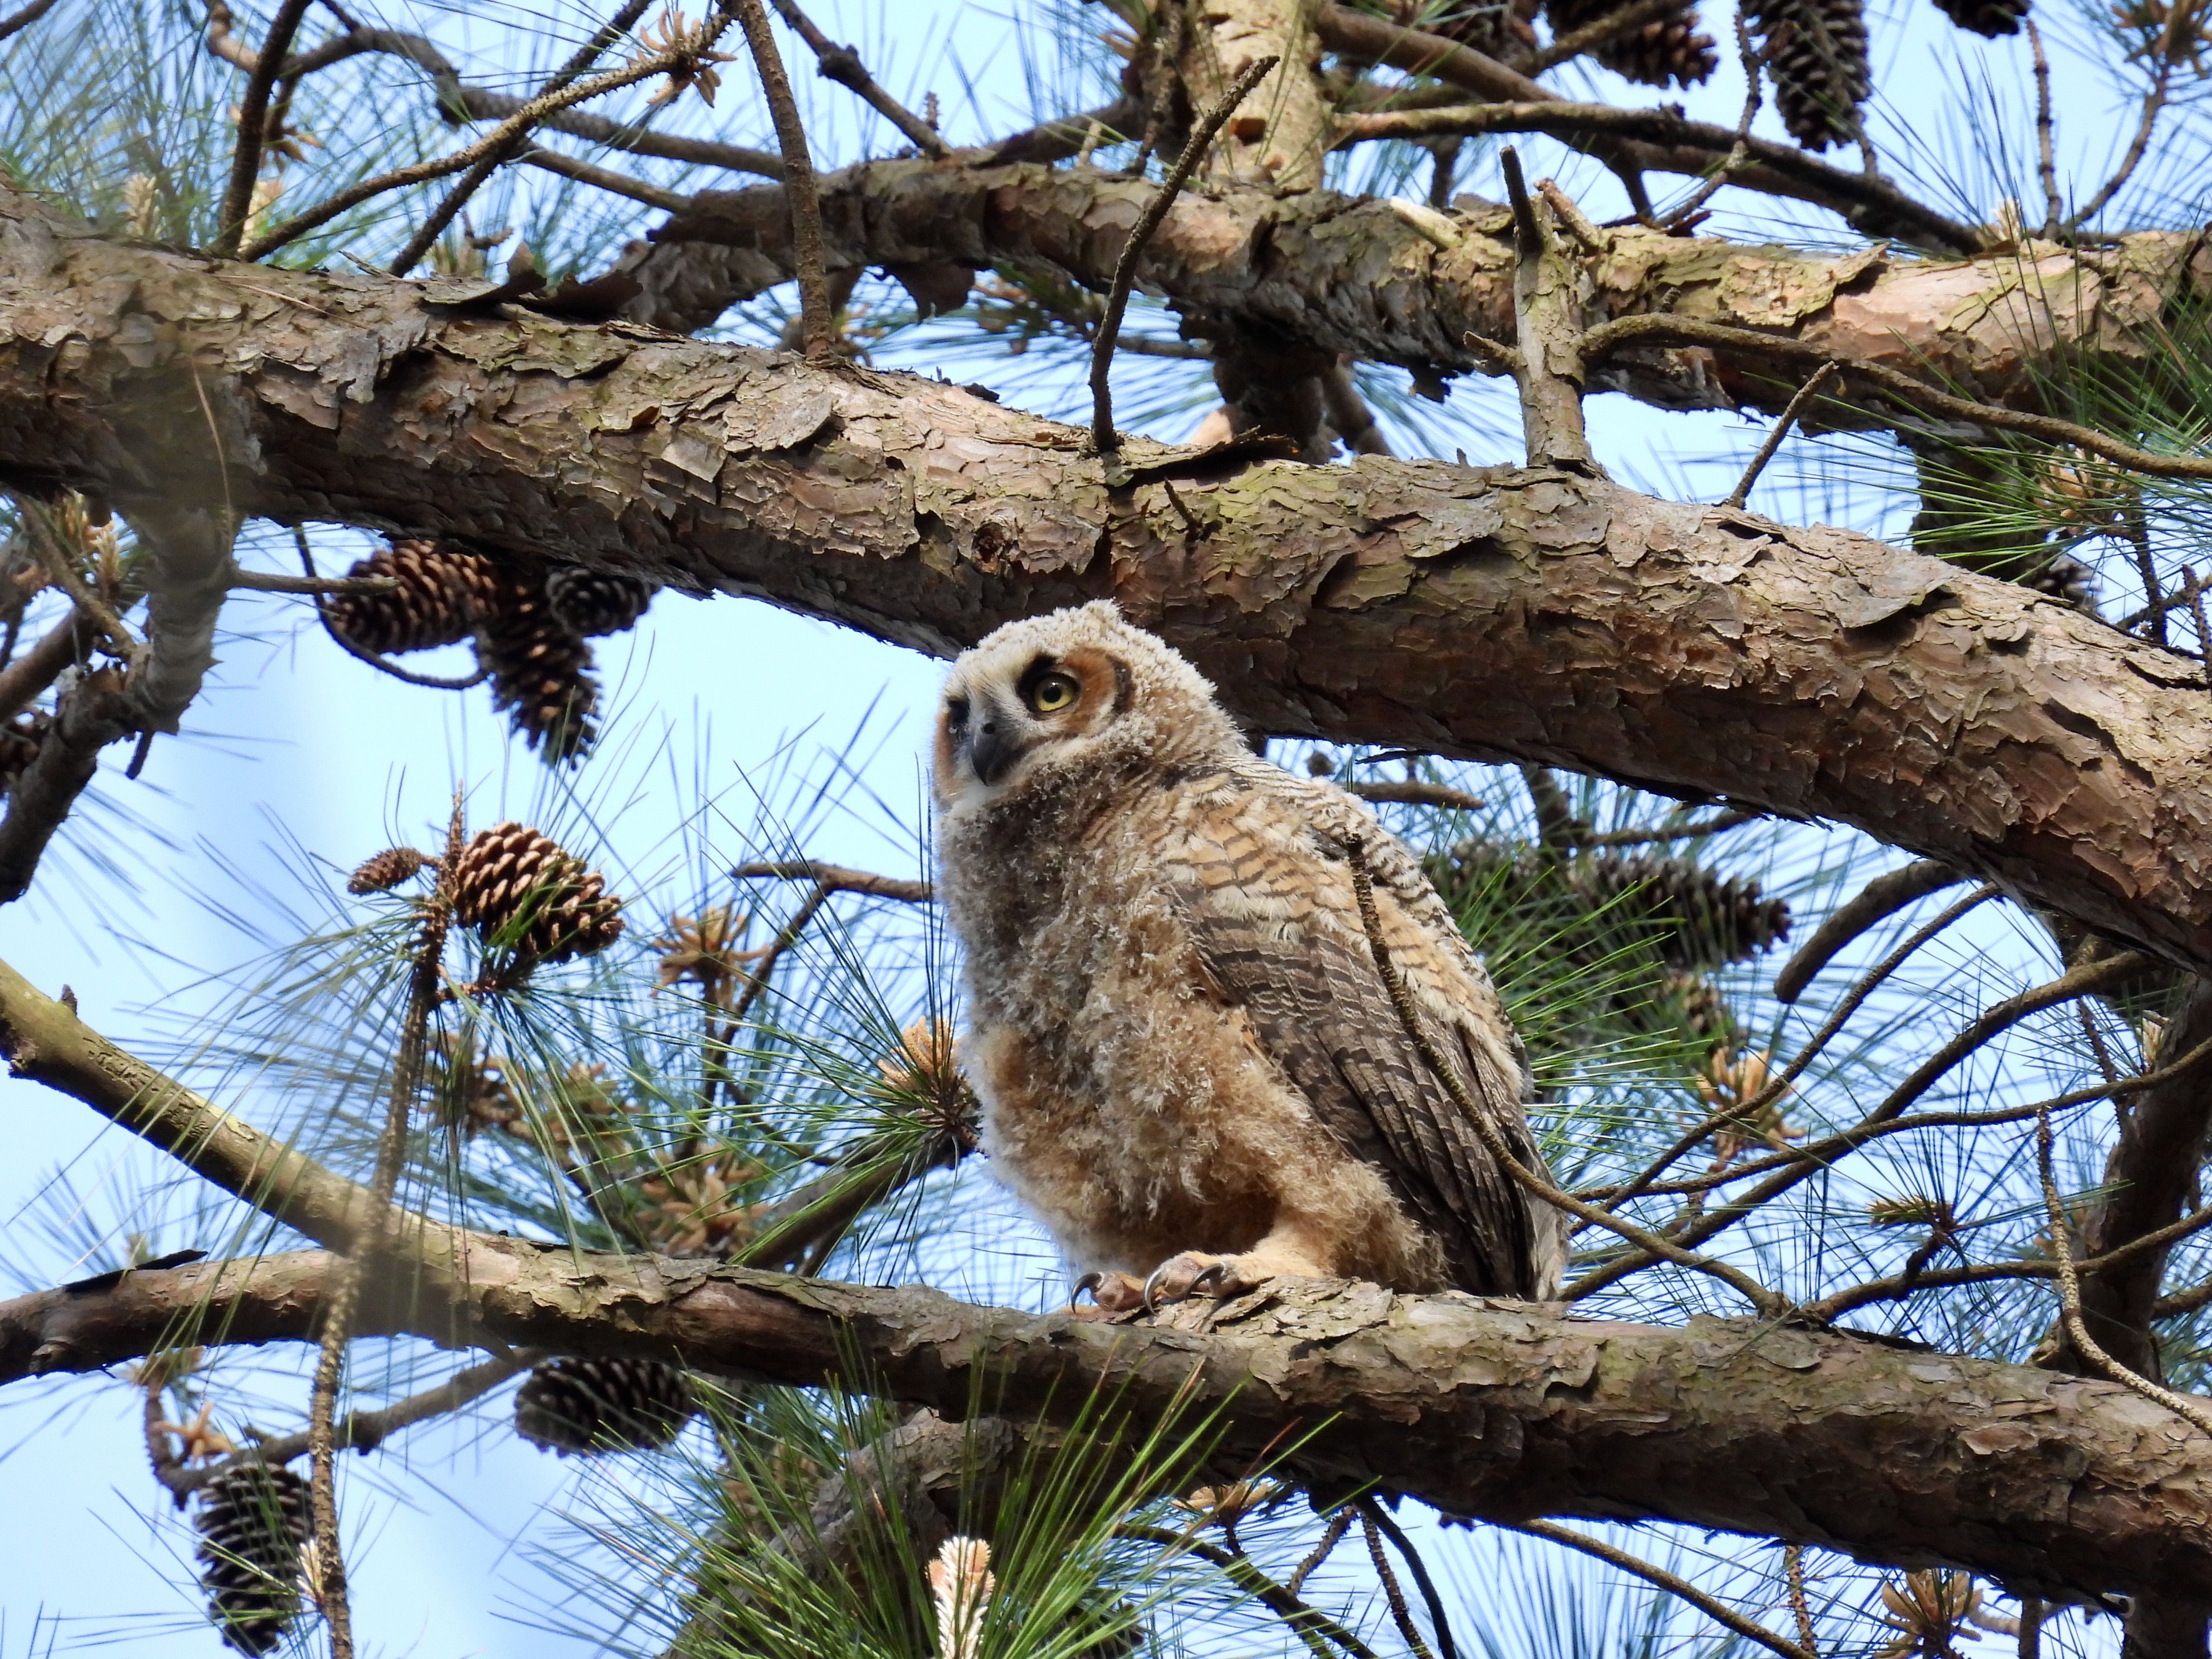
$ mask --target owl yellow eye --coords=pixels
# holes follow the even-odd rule
[[[1080,696],[1080,686],[1072,677],[1059,673],[1048,673],[1039,678],[1029,689],[1028,700],[1032,708],[1039,714],[1053,714],[1071,707]]]

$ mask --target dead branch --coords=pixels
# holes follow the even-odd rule
[[[1966,878],[1963,873],[1941,861],[1926,859],[1873,878],[1860,893],[1831,914],[1812,937],[1790,958],[1776,978],[1772,994],[1782,1003],[1794,1003],[1823,968],[1856,938],[1921,898]]]
[[[533,147],[514,157],[517,161],[611,193],[628,198],[672,213],[685,212],[693,205],[695,198],[557,152]]]
[[[738,866],[731,873],[739,880],[765,878],[811,882],[830,890],[917,903],[933,902],[933,887],[929,882],[891,878],[820,861],[802,860],[749,863]]]
[[[313,0],[280,0],[261,51],[257,53],[239,105],[237,137],[230,174],[219,213],[211,251],[218,258],[235,256],[249,217],[253,191],[258,178],[272,93],[293,38]]]
[[[1781,416],[1775,421],[1733,490],[1717,505],[1738,509],[1745,506],[1750,491],[1808,404],[1839,371],[1832,362],[1820,367],[1793,397]]]
[[[239,569],[234,571],[228,585],[233,591],[250,591],[307,595],[376,594],[394,592],[398,585],[395,578],[383,576],[324,578]]]
[[[1486,804],[1480,797],[1448,786],[1417,780],[1399,781],[1353,780],[1340,786],[1347,792],[1371,803],[1416,805],[1448,810],[1472,811],[1482,809]]]
[[[1412,1622],[1402,1612],[1403,1597],[1382,1555],[1377,1534],[1387,1536],[1416,1579],[1444,1659],[1460,1659],[1443,1601],[1419,1553],[1384,1507],[1371,1497],[1364,1497],[1356,1504],[1366,1529],[1371,1555],[1391,1601],[1393,1613],[1409,1646],[1419,1651],[1424,1647]]]
[[[30,647],[0,668],[0,725],[13,720],[72,665],[82,663],[98,636],[98,626],[90,617],[74,607]]]
[[[759,0],[726,0],[746,36],[773,118],[783,163],[783,189],[789,203],[792,240],[798,273],[803,348],[810,358],[827,362],[832,356],[834,320],[828,292],[819,197],[805,131],[768,19]]]
[[[39,21],[58,3],[59,0],[33,0],[17,11],[0,20],[0,42],[4,40]]]
[[[1611,848],[1700,839],[1759,821],[1766,815],[1757,812],[1735,810],[1718,812],[1707,818],[1675,826],[1595,832],[1575,839],[1574,845],[1579,848]]]
[[[1120,254],[1092,346],[1090,381],[1093,399],[1091,440],[1094,449],[1103,454],[1117,451],[1121,441],[1113,422],[1109,371],[1139,256],[1173,204],[1188,177],[1231,115],[1279,60],[1269,55],[1249,64],[1224,95],[1194,128],[1183,151],[1129,233]]]
[[[795,0],[775,0],[778,13],[817,57],[817,74],[844,86],[891,122],[923,155],[936,160],[948,154],[948,148],[935,129],[891,97],[867,72],[854,47],[836,44],[812,23]]]

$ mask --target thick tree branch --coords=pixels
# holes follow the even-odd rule
[[[407,283],[258,269],[244,288],[222,266],[62,233],[27,204],[0,206],[0,483],[82,485],[118,504],[205,499],[219,479],[171,463],[179,403],[223,430],[240,511],[448,534],[684,586],[756,596],[946,653],[1007,618],[1106,593],[1194,657],[1245,723],[1264,730],[1577,767],[1664,791],[1850,823],[2196,969],[2212,969],[2212,897],[2200,856],[2212,827],[2212,720],[2198,665],[2118,635],[2064,605],[1845,532],[1655,499],[1567,473],[1364,459],[1344,469],[1212,457],[1131,440],[1114,485],[1074,432],[921,378],[815,369],[769,353],[434,304]]]
[[[1683,237],[1626,226],[1611,230],[1607,256],[1588,261],[1594,322],[1661,309],[1673,317],[1778,334],[2023,410],[2042,407],[2043,379],[2062,364],[2105,362],[2116,370],[2159,356],[2166,309],[2212,289],[2212,248],[2191,233],[2143,233],[2098,250],[2037,246],[1954,262],[1905,260],[1875,246],[1838,255]],[[1312,191],[1286,196],[1226,180],[1180,198],[1144,251],[1136,279],[1184,311],[1355,358],[1434,374],[1496,369],[1463,338],[1513,339],[1511,217],[1502,206],[1474,206],[1447,215],[1406,202]],[[819,182],[830,265],[1042,261],[1102,293],[1151,185],[1096,169],[877,161],[824,176]],[[646,286],[630,314],[681,332],[702,327],[730,307],[790,278],[794,269],[779,187],[702,194],[624,264]],[[1591,384],[1670,408],[1753,407],[1778,415],[1803,378],[1755,349],[1653,344],[1593,367]],[[1824,404],[1824,424],[1855,417]],[[1872,424],[1889,417],[1870,410],[1854,416]]]
[[[1297,1470],[1320,1484],[1372,1480],[1455,1514],[1517,1523],[1541,1516],[1662,1520],[1809,1543],[1894,1567],[1961,1565],[2032,1594],[2075,1599],[2114,1591],[2212,1594],[2212,1443],[2115,1384],[1980,1360],[1908,1352],[1862,1339],[1700,1318],[1684,1329],[1565,1319],[1539,1306],[1455,1297],[1395,1297],[1374,1287],[1304,1281],[1231,1307],[1208,1333],[971,1307],[925,1289],[878,1289],[805,1280],[702,1261],[579,1255],[564,1246],[475,1235],[438,1299],[370,1298],[361,1329],[579,1352],[663,1358],[739,1379],[808,1386],[832,1381],[962,1415],[983,1398],[999,1415],[1066,1414],[1103,1383],[1132,1411],[1163,1410],[1188,1386],[1190,1409],[1227,1409],[1225,1456],[1255,1455],[1284,1433],[1304,1435]],[[313,1252],[133,1273],[97,1292],[46,1291],[0,1304],[0,1380],[112,1364],[178,1340],[304,1341],[337,1264]]]

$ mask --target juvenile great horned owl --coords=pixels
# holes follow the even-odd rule
[[[1101,602],[1003,626],[957,660],[944,691],[933,753],[942,896],[965,949],[970,1023],[963,1053],[984,1106],[984,1142],[1001,1177],[1042,1217],[1109,1308],[1134,1305],[1144,1280],[1171,1299],[1202,1288],[1227,1296],[1279,1276],[1357,1277],[1413,1292],[1449,1288],[1543,1298],[1555,1293],[1564,1249],[1561,1219],[1499,1169],[1407,1032],[1362,927],[1346,847],[1356,843],[1372,877],[1382,933],[1434,1053],[1453,1069],[1522,1163],[1542,1167],[1523,1117],[1526,1063],[1498,995],[1418,865],[1357,800],[1328,783],[1293,776],[1251,753],[1206,682],[1183,658]]]

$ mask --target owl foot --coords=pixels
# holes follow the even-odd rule
[[[1177,1303],[1207,1291],[1218,1303],[1241,1295],[1266,1284],[1273,1275],[1252,1269],[1246,1258],[1212,1255],[1197,1252],[1183,1252],[1158,1265],[1143,1283],[1139,1297],[1146,1313],[1154,1312],[1161,1303]]]

